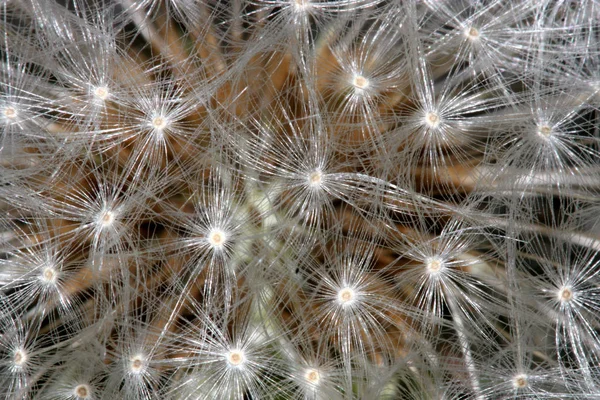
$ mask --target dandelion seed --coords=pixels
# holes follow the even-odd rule
[[[216,248],[222,248],[226,241],[227,240],[227,236],[225,232],[220,229],[214,229],[209,232],[207,239],[211,247]]]
[[[115,213],[111,211],[104,211],[100,216],[98,222],[101,227],[104,228],[111,226],[114,223],[115,219]]]
[[[239,350],[230,350],[226,356],[228,364],[235,367],[239,367],[243,365],[245,361],[245,357],[243,352]]]
[[[99,87],[94,88],[93,93],[96,99],[104,101],[105,100],[109,97],[109,91],[107,87],[103,86],[99,86]]]
[[[558,300],[562,302],[567,303],[574,299],[574,294],[571,287],[565,286],[558,291]]]
[[[351,304],[355,299],[356,294],[355,293],[353,289],[349,287],[347,287],[340,290],[337,297],[339,303],[345,306]]]
[[[537,131],[538,135],[542,137],[543,138],[549,138],[553,132],[552,128],[550,126],[546,125],[541,125],[543,126],[539,126]]]
[[[464,35],[471,41],[475,41],[479,39],[480,35],[480,33],[478,29],[474,27],[469,27],[464,30]]]
[[[13,358],[14,365],[18,367],[22,367],[26,364],[28,360],[28,356],[25,350],[24,349],[20,349],[16,351],[15,352]]]
[[[152,127],[157,130],[160,131],[164,130],[168,125],[169,123],[167,119],[165,117],[161,116],[157,116],[152,119],[151,124]]]
[[[141,355],[137,355],[131,359],[130,366],[130,371],[134,373],[138,374],[144,371],[145,366],[143,357]]]
[[[444,267],[444,263],[442,259],[439,257],[435,256],[426,260],[426,268],[429,274],[432,275],[436,275],[440,273],[443,269]]]
[[[91,391],[89,386],[85,384],[81,384],[76,386],[73,392],[73,394],[77,397],[81,399],[90,399],[91,397]]]
[[[438,114],[433,112],[428,112],[425,116],[425,117],[424,121],[427,126],[431,128],[437,128],[440,124],[440,118]]]
[[[527,387],[528,385],[528,380],[526,375],[522,374],[515,376],[513,380],[513,385],[515,389],[522,389]]]
[[[356,89],[363,90],[369,87],[369,82],[366,78],[361,75],[355,75],[352,80],[352,83]]]
[[[44,268],[40,277],[41,281],[47,284],[52,284],[56,283],[57,277],[57,273],[56,269],[52,266],[47,266],[49,267]]]
[[[310,186],[316,188],[320,187],[323,181],[323,175],[321,171],[317,169],[309,174],[308,181]]]
[[[14,120],[16,119],[18,114],[16,109],[14,107],[10,106],[9,106],[5,108],[4,107],[3,113],[6,119],[10,120]]]
[[[305,378],[308,383],[315,386],[318,385],[321,378],[320,373],[315,369],[308,369],[305,374]]]

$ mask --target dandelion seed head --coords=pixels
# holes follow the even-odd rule
[[[87,399],[91,398],[91,390],[89,386],[85,384],[80,384],[75,387],[73,391],[73,394],[77,397],[81,399]]]
[[[228,364],[234,367],[238,367],[242,366],[245,362],[246,361],[244,353],[240,350],[235,349],[230,351],[226,354],[226,357]]]
[[[470,1],[297,0],[219,1],[180,0],[90,1],[1,0],[6,16],[2,21],[3,46],[0,159],[2,202],[0,273],[0,343],[9,372],[0,376],[4,397],[78,399],[171,397],[176,398],[405,398],[432,397],[503,398],[542,393],[549,398],[578,398],[598,392],[597,290],[599,286],[597,230],[599,145],[597,119],[600,90],[595,1],[557,2],[542,8],[534,1]],[[546,312],[535,313],[530,304],[539,303]],[[537,290],[512,290],[513,284]]]
[[[526,375],[522,374],[518,375],[513,378],[513,385],[515,389],[522,389],[528,386],[528,380]]]

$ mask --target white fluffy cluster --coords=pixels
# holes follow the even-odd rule
[[[600,383],[600,5],[591,0],[0,0],[0,397],[7,399],[253,400],[598,398]]]

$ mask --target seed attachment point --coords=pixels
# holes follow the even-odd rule
[[[228,364],[232,366],[237,367],[241,366],[245,361],[245,357],[243,352],[239,350],[231,350],[227,355],[227,360]]]
[[[304,377],[308,383],[315,386],[318,385],[321,378],[320,373],[315,369],[308,369],[305,373]]]
[[[207,236],[207,240],[212,248],[222,248],[225,243],[227,239],[227,236],[224,231],[223,231],[219,229],[214,229],[209,232]]]
[[[51,284],[56,282],[57,277],[57,273],[54,267],[50,266],[49,266],[45,268],[44,268],[40,277],[41,280],[45,283]]]
[[[337,297],[338,301],[341,305],[346,305],[350,304],[354,301],[356,296],[355,292],[352,288],[348,287],[341,289],[338,293]]]
[[[479,39],[480,35],[480,33],[478,29],[474,27],[469,27],[464,30],[464,34],[466,38],[472,41],[475,41]]]
[[[537,132],[540,137],[544,138],[548,138],[552,135],[553,131],[553,129],[548,125],[541,125],[540,127],[539,125]]]
[[[363,90],[369,87],[369,81],[364,76],[360,75],[355,75],[352,80],[352,82],[353,86],[357,89]]]
[[[139,373],[143,371],[145,366],[144,361],[142,356],[139,355],[135,355],[130,361],[130,368],[131,372],[135,373]]]
[[[308,177],[308,182],[310,186],[315,187],[320,187],[323,181],[323,175],[321,171],[317,169],[311,172]]]
[[[436,275],[440,273],[444,267],[444,262],[440,257],[436,256],[435,256],[428,259],[427,259],[425,263],[427,271],[432,275]]]
[[[105,86],[98,86],[100,87],[96,87],[93,91],[93,94],[96,99],[104,101],[105,100],[109,97],[109,91],[107,87]]]
[[[13,359],[14,365],[18,367],[23,367],[26,363],[28,359],[27,353],[24,350],[20,349],[14,352]]]
[[[115,219],[115,213],[111,211],[104,211],[99,217],[98,222],[102,228],[105,228],[110,226],[114,223]]]
[[[573,291],[570,287],[566,286],[565,286],[558,291],[558,298],[560,302],[566,303],[570,302],[573,298],[574,297],[574,293]]]
[[[16,119],[18,114],[16,109],[14,107],[10,106],[4,108],[3,113],[4,117],[9,120],[14,120]]]
[[[87,399],[91,398],[90,393],[92,392],[91,391],[88,385],[84,384],[81,384],[76,386],[73,392],[73,393],[77,398],[82,399]]]
[[[427,126],[431,128],[437,128],[440,124],[441,120],[438,114],[433,112],[427,112],[425,116],[425,121],[424,121]]]
[[[528,380],[526,375],[522,374],[518,375],[513,378],[513,386],[517,389],[522,389],[528,386]]]
[[[168,124],[168,120],[165,117],[161,116],[157,116],[152,119],[151,124],[152,128],[161,131],[166,128]]]

